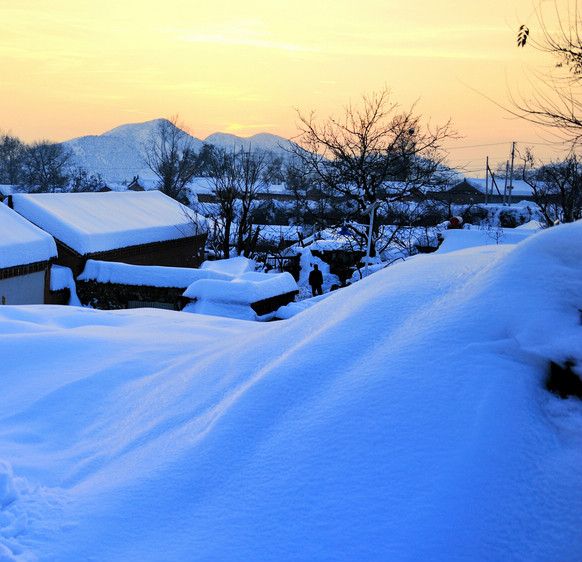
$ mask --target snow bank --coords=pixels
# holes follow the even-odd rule
[[[154,242],[178,239],[195,235],[205,228],[204,219],[176,201],[158,191],[139,192],[125,191],[127,192],[17,194],[13,196],[15,210],[32,222],[79,253],[83,255]]]
[[[0,269],[46,261],[57,256],[56,244],[52,237],[25,219],[4,204],[0,204]]]
[[[543,229],[544,227],[540,221],[535,220],[531,220],[515,228],[522,229],[538,231]]]
[[[487,246],[504,245],[508,244],[512,245],[521,242],[533,233],[531,229],[487,228],[472,227],[458,230],[444,230],[442,233],[444,240],[437,252],[441,254],[468,248],[483,246]]]
[[[226,275],[210,269],[200,269],[158,266],[143,266],[114,262],[110,262],[95,260],[87,260],[84,270],[78,277],[78,281],[96,281],[100,283],[110,283],[126,285],[174,288],[186,288],[197,280],[204,279],[222,280],[230,278]]]
[[[578,562],[582,557],[582,404],[552,396],[543,386],[548,360],[581,359],[579,311],[582,301],[582,223],[544,230],[515,245],[496,245],[457,252],[419,256],[386,269],[334,294],[288,321],[264,324],[154,310],[108,312],[66,307],[0,307],[3,398],[0,402],[0,456],[12,464],[14,472],[40,485],[61,488],[67,499],[60,514],[36,506],[34,522],[14,538],[24,555],[67,562],[88,559],[113,561],[206,560],[475,560],[482,561],[519,560]]]

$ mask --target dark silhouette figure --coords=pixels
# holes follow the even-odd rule
[[[314,296],[323,294],[323,288],[322,290],[323,280],[323,276],[321,272],[318,268],[318,264],[315,264],[312,271],[310,272],[308,280],[310,285],[312,289],[312,295]]]
[[[573,396],[582,399],[582,379],[574,372],[575,362],[571,359],[567,359],[563,366],[551,360],[548,375],[546,382],[546,388],[563,399]]]

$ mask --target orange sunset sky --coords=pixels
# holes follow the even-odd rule
[[[178,0],[152,1],[0,0],[1,31],[0,36],[0,127],[28,140],[43,138],[62,141],[77,136],[100,133],[121,124],[177,114],[192,134],[200,138],[219,130],[245,136],[264,131],[287,136],[295,135],[296,109],[316,109],[323,116],[337,111],[360,94],[388,86],[397,100],[406,106],[419,99],[418,110],[435,124],[451,118],[463,139],[451,143],[451,162],[478,176],[488,153],[495,162],[507,158],[510,142],[535,143],[538,154],[549,159],[559,148],[545,144],[554,138],[522,121],[512,119],[486,97],[508,105],[509,92],[527,91],[527,79],[552,61],[530,47],[518,50],[514,41],[520,23],[528,23],[535,32],[532,0],[490,0],[486,2],[445,0],[278,1]]]

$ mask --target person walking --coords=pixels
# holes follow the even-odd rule
[[[323,286],[323,277],[322,273],[319,269],[317,264],[314,264],[313,269],[309,275],[308,281],[311,287],[313,296],[322,295],[323,293],[322,284]]]

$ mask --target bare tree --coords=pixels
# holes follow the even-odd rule
[[[106,184],[101,175],[97,173],[90,173],[85,169],[81,167],[77,167],[72,170],[70,177],[70,182],[68,187],[68,191],[73,192],[98,192],[107,188]]]
[[[298,112],[300,133],[288,150],[303,164],[306,171],[315,182],[321,198],[327,200],[327,210],[351,225],[359,224],[357,220],[367,216],[369,209],[378,202],[385,204],[406,200],[431,184],[441,169],[444,159],[443,141],[455,137],[450,122],[434,127],[423,125],[421,116],[415,113],[415,107],[405,110],[391,100],[389,91],[385,89],[377,93],[363,97],[358,107],[348,105],[340,117],[330,117],[322,121],[317,118],[314,112],[306,114]],[[353,225],[354,233],[367,239],[367,229]],[[377,228],[374,234],[377,238]]]
[[[66,191],[70,180],[69,169],[70,161],[72,156],[70,151],[63,145],[44,140],[35,142],[26,148],[24,157],[20,184],[29,192],[47,192]]]
[[[524,25],[520,27],[518,35],[518,47],[530,46],[550,56],[554,63],[550,71],[537,75],[531,95],[522,97],[510,96],[513,108],[508,110],[513,114],[536,124],[552,128],[564,139],[577,144],[582,138],[582,23],[577,1],[566,0],[564,2],[536,0],[534,12],[536,20],[531,29]]]
[[[162,192],[179,201],[188,204],[187,191],[187,185],[197,173],[198,167],[198,160],[193,138],[183,130],[176,116],[169,119],[163,119],[159,121],[156,127],[144,145],[145,159],[147,165],[159,179],[158,187]]]
[[[236,250],[239,255],[250,255],[256,246],[260,229],[254,228],[252,212],[253,207],[256,203],[259,191],[265,184],[265,175],[268,171],[269,161],[265,153],[261,151],[253,151],[250,149],[238,151],[235,160],[237,172],[237,190],[239,202],[238,230],[236,241]]]
[[[582,164],[578,156],[573,152],[564,160],[542,165],[534,169],[535,159],[531,151],[527,150],[522,157],[524,164],[523,178],[531,187],[534,200],[538,206],[548,226],[552,225],[556,222],[573,222],[582,218]]]
[[[26,148],[25,144],[16,137],[6,133],[0,133],[0,183],[6,184],[17,185],[20,180]]]
[[[206,211],[213,223],[211,233],[224,258],[229,258],[232,246],[237,254],[250,256],[254,251],[258,242],[259,230],[253,223],[253,212],[257,204],[258,194],[265,181],[265,174],[268,168],[268,157],[262,152],[242,149],[227,151],[223,149],[215,149],[208,166],[213,195],[216,202],[207,206]]]
[[[226,260],[230,257],[231,236],[236,216],[237,184],[236,179],[236,167],[234,161],[235,155],[224,150],[214,150],[208,164],[209,175],[212,186],[212,192],[216,201],[212,208],[205,208],[206,214],[210,216],[212,223],[210,238],[217,246]]]

